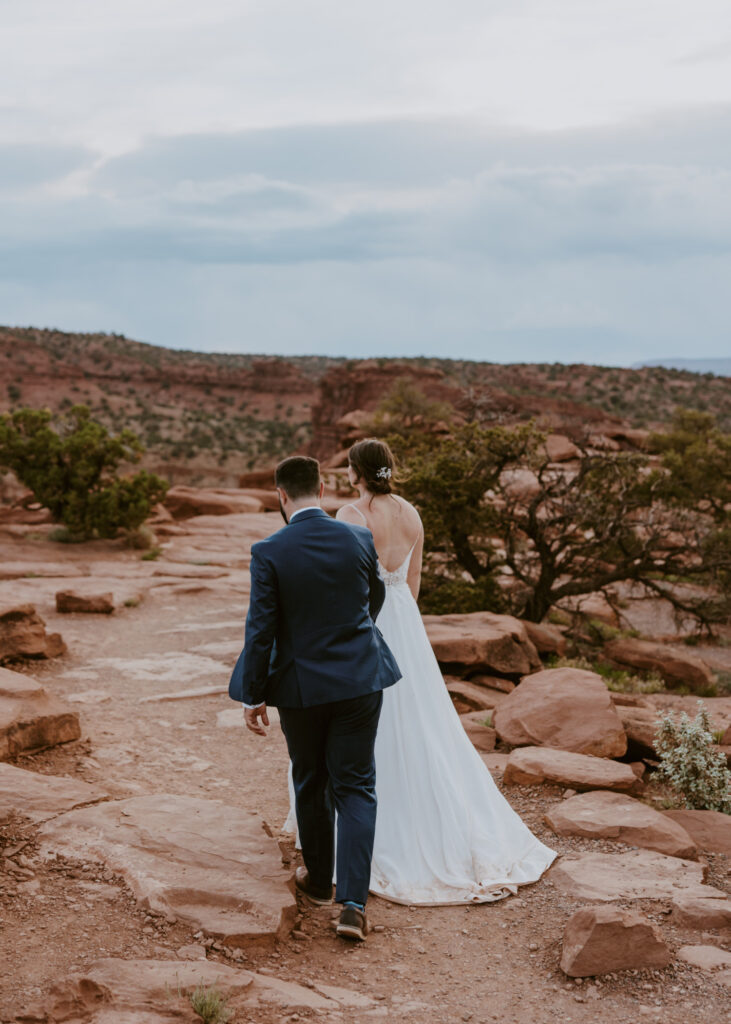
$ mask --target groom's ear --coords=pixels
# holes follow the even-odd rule
[[[320,500],[322,500],[324,496],[325,486],[324,480],[321,479],[320,482],[319,492],[318,496]]]

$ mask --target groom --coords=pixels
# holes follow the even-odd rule
[[[267,706],[277,706],[292,765],[296,813],[305,868],[297,868],[295,884],[304,897],[316,905],[332,904],[335,816],[337,810],[337,902],[343,906],[336,932],[344,938],[363,940],[367,932],[366,909],[376,818],[374,746],[384,689],[400,679],[399,668],[374,622],[386,595],[370,530],[333,520],[319,507],[324,491],[317,460],[298,456],[286,459],[276,467],[275,482],[286,527],[251,548],[251,592],[244,647],[231,680],[229,695],[244,704],[246,726],[254,733],[266,736]]]

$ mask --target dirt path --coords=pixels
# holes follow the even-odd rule
[[[334,936],[330,911],[304,911],[298,938],[289,938],[273,950],[248,950],[242,960],[229,960],[224,952],[210,948],[208,956],[306,984],[313,978],[375,996],[377,1009],[348,1011],[349,1021],[493,1022],[520,1024],[562,1021],[586,1024],[601,1019],[609,1024],[657,1019],[674,1024],[731,1019],[730,991],[699,971],[679,963],[660,971],[641,971],[579,983],[569,981],[558,968],[564,923],[584,903],[559,893],[550,875],[499,904],[417,910],[373,899],[369,905],[370,920],[378,929],[363,946],[345,945]],[[82,741],[18,762],[22,767],[48,774],[66,774],[103,785],[115,796],[162,792],[204,796],[222,801],[221,814],[231,805],[259,812],[276,836],[287,812],[286,750],[277,725],[264,742],[242,729],[237,708],[224,695],[165,702],[140,702],[154,694],[225,683],[242,638],[245,596],[214,589],[197,593],[161,592],[111,616],[46,616],[49,628],[61,630],[70,648],[67,657],[34,666],[34,673],[51,691],[74,699],[83,719]],[[0,875],[0,1022],[14,1021],[21,1008],[74,968],[102,956],[175,958],[177,949],[194,941],[189,929],[144,914],[118,879],[94,866],[43,865],[33,860],[34,829],[19,821],[0,827],[0,846],[13,848],[23,841],[37,876],[32,885]],[[565,854],[591,850],[626,851],[622,844],[556,838],[542,822],[545,809],[563,797],[559,788],[512,788],[505,793],[542,841]],[[704,941],[698,933],[679,932],[668,920],[669,901],[634,901],[632,906],[662,923],[663,934],[673,946]],[[729,865],[721,855],[710,859],[709,882],[730,891]],[[315,1010],[288,1016],[264,1009],[249,1019],[261,1022],[308,1019]],[[346,1020],[342,1013],[329,1013],[327,1020]]]

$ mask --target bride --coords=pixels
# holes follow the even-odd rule
[[[537,881],[557,855],[537,839],[505,800],[464,730],[450,698],[424,628],[416,601],[419,592],[424,533],[419,514],[406,500],[393,493],[394,458],[387,444],[372,438],[358,442],[349,451],[348,479],[359,494],[358,500],[338,510],[337,519],[367,527],[372,531],[387,595],[377,623],[403,674],[399,683],[385,691],[375,749],[378,810],[370,886],[371,892],[396,903],[431,905],[491,902],[517,892],[517,886]],[[285,828],[295,826],[292,811]]]

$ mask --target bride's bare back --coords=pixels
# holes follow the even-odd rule
[[[336,518],[357,525],[366,525],[371,531],[381,567],[387,572],[394,572],[401,566],[412,551],[407,580],[410,590],[416,600],[419,591],[423,550],[423,528],[419,514],[414,506],[398,495],[390,494],[371,495],[367,492],[352,504],[343,506],[338,512]]]

